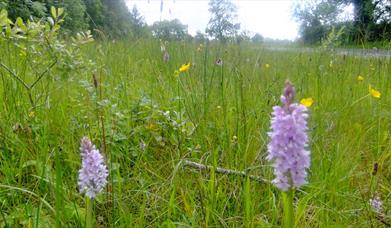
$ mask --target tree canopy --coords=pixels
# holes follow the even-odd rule
[[[152,25],[152,35],[160,39],[167,40],[180,40],[185,39],[188,34],[187,27],[187,25],[183,25],[178,19],[176,19],[169,21],[167,20],[156,22]]]
[[[387,0],[315,0],[309,2],[297,4],[294,11],[294,16],[300,23],[300,35],[304,43],[320,43],[329,36],[330,33],[335,31],[335,29],[344,31],[341,35],[342,42],[350,43],[353,42],[362,42],[384,40],[391,40],[391,1]],[[349,6],[353,6],[353,17],[348,20],[341,19],[341,13]]]
[[[127,7],[124,0],[69,0],[65,1],[49,0],[15,0],[11,1],[5,0],[0,0],[0,9],[7,9],[9,16],[14,21],[18,16],[25,20],[32,18],[39,19],[46,19],[49,15],[51,5],[58,8],[64,8],[65,12],[65,21],[62,28],[69,33],[75,33],[82,30],[90,30],[94,32],[98,31],[102,32],[111,37],[119,37],[132,34],[137,36],[145,26],[144,20],[135,7],[130,13]]]
[[[221,41],[226,41],[226,39],[237,35],[240,28],[240,24],[236,22],[237,16],[237,8],[231,0],[210,0],[209,5],[209,12],[211,13],[211,17],[208,24],[206,31],[210,36],[215,38]]]

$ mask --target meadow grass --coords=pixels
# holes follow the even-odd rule
[[[1,102],[0,121],[0,225],[6,227],[41,227],[45,226],[70,227],[84,227],[87,203],[77,190],[77,177],[80,166],[79,141],[84,136],[90,137],[106,158],[110,174],[108,188],[95,199],[94,214],[97,223],[110,227],[280,227],[282,223],[282,195],[273,185],[238,176],[221,174],[214,170],[202,171],[182,166],[185,159],[211,166],[243,171],[269,180],[273,179],[272,167],[266,160],[270,114],[274,105],[278,105],[285,79],[292,80],[297,92],[297,99],[312,97],[315,102],[310,108],[310,144],[312,160],[308,184],[295,194],[296,227],[375,227],[384,225],[370,208],[368,201],[375,195],[379,195],[385,203],[386,213],[390,213],[391,173],[390,165],[391,137],[390,60],[386,59],[336,55],[328,51],[309,53],[271,51],[263,46],[206,44],[197,52],[198,44],[187,42],[171,42],[167,46],[171,61],[164,65],[159,41],[152,40],[96,42],[82,49],[85,56],[96,62],[94,69],[62,76],[62,72],[52,70],[35,91],[34,97],[44,96],[33,110],[26,92],[5,70],[1,69],[0,98]],[[18,54],[2,46],[2,61],[21,75],[28,69],[18,58]],[[181,65],[188,62],[192,64],[190,70],[176,77],[174,73]],[[376,99],[368,94],[368,83],[381,92],[381,99]],[[219,57],[224,61],[221,67],[214,63]],[[363,75],[364,81],[357,81],[357,75]],[[376,163],[378,167],[375,176],[372,169]],[[95,88],[93,74],[98,83]]]

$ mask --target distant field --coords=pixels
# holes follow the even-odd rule
[[[369,200],[378,195],[384,202],[385,216],[390,216],[391,192],[391,70],[389,58],[371,58],[337,54],[329,51],[307,52],[273,51],[263,46],[241,45],[198,44],[187,42],[170,42],[165,47],[170,56],[168,63],[164,63],[159,40],[140,40],[136,41],[96,42],[89,44],[82,49],[83,55],[97,63],[76,73],[71,69],[66,73],[52,68],[31,95],[38,101],[33,109],[29,97],[23,87],[2,67],[0,74],[0,225],[6,227],[42,227],[61,223],[63,227],[83,227],[86,209],[84,198],[77,190],[77,181],[80,164],[79,144],[82,137],[87,135],[100,148],[108,163],[109,175],[109,186],[97,197],[94,210],[97,223],[112,227],[280,227],[282,220],[281,193],[272,185],[236,175],[228,175],[212,171],[201,171],[184,165],[184,159],[207,165],[240,171],[269,180],[273,179],[272,166],[266,159],[271,108],[280,104],[280,97],[286,78],[293,82],[297,92],[296,100],[311,97],[315,102],[309,109],[310,146],[312,159],[308,185],[297,191],[295,201],[297,227],[380,227],[391,220],[387,217],[379,217],[370,209]],[[19,53],[4,45],[0,47],[1,62],[15,70],[22,77],[28,77],[29,63],[21,61]],[[369,84],[381,93],[381,98],[372,97],[368,90]],[[176,74],[180,66],[186,63],[192,63],[188,72]],[[222,59],[222,65],[215,64],[217,59]]]

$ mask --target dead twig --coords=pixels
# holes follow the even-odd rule
[[[189,167],[194,168],[200,170],[208,170],[215,169],[215,172],[224,174],[229,175],[235,175],[245,177],[247,177],[253,180],[263,183],[270,183],[270,181],[261,177],[253,175],[249,175],[249,174],[243,171],[234,170],[230,169],[227,169],[219,167],[215,167],[198,163],[191,161],[184,159],[186,160],[182,160],[183,167]]]

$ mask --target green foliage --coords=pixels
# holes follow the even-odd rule
[[[131,11],[131,16],[132,32],[133,36],[137,38],[150,36],[149,35],[151,34],[151,31],[149,30],[144,18],[139,12],[136,6],[134,5]]]
[[[23,0],[15,0],[11,1],[7,1],[4,3],[0,4],[0,9],[5,9],[8,11],[10,19],[15,21],[17,17],[21,17],[23,20],[27,20],[31,17],[41,18],[45,16],[47,12],[47,7],[46,9],[45,4],[39,1]]]
[[[195,36],[194,37],[195,41],[199,43],[204,43],[207,39],[207,35],[201,32],[202,31],[197,31]]]
[[[100,0],[84,0],[86,8],[87,21],[89,25],[89,28],[92,30],[98,29],[99,30],[103,30],[104,20],[105,22],[104,7],[103,2]]]
[[[257,43],[262,43],[264,40],[264,38],[261,34],[257,33],[251,38],[252,42]]]
[[[65,16],[64,20],[63,27],[64,30],[74,34],[81,31],[85,31],[85,30],[89,29],[88,24],[86,18],[86,7],[85,3],[81,0],[67,0],[62,4],[65,12]]]
[[[165,40],[182,40],[186,38],[188,33],[187,32],[187,26],[182,24],[178,19],[176,19],[169,21],[167,20],[156,22],[151,26],[153,36],[160,39]]]
[[[131,14],[132,21],[135,26],[141,27],[145,26],[145,21],[143,15],[142,17],[138,10],[135,4],[132,9]]]
[[[85,203],[77,188],[77,173],[80,166],[79,143],[81,137],[88,135],[105,156],[110,172],[109,185],[95,201],[94,214],[98,225],[108,227],[159,227],[170,226],[193,227],[282,227],[282,195],[269,183],[258,182],[235,175],[221,174],[217,169],[201,170],[182,166],[185,159],[217,167],[241,171],[269,180],[273,179],[272,168],[266,158],[271,107],[278,104],[282,86],[287,77],[296,85],[297,100],[310,96],[316,101],[309,111],[312,155],[309,184],[296,193],[294,200],[296,227],[381,227],[382,223],[368,205],[369,200],[375,192],[385,203],[385,208],[390,208],[390,165],[391,137],[389,131],[391,122],[387,108],[391,105],[389,73],[389,59],[334,54],[329,52],[272,51],[258,45],[221,45],[207,41],[198,52],[198,46],[190,42],[170,42],[165,45],[171,56],[169,64],[162,63],[159,40],[153,39],[142,39],[135,44],[130,40],[119,40],[115,42],[96,42],[85,45],[80,51],[96,61],[93,71],[89,68],[71,72],[64,78],[58,77],[63,71],[62,67],[52,68],[49,79],[53,79],[46,102],[39,102],[31,115],[29,109],[30,103],[25,91],[3,68],[0,72],[0,146],[1,172],[0,197],[1,214],[0,226],[53,226],[57,223],[59,227],[84,227]],[[21,76],[26,65],[19,61],[19,49],[2,41],[0,51],[3,60]],[[174,71],[183,63],[191,60],[192,66],[187,72],[174,77]],[[368,83],[381,92],[380,100],[368,95]],[[216,55],[224,61],[222,66],[215,65]],[[32,68],[28,67],[25,75],[35,76]],[[377,175],[372,175],[374,163],[378,164]],[[74,45],[71,39],[66,45],[67,49]],[[363,75],[364,81],[357,81],[357,75]],[[8,23],[0,13],[1,23]],[[42,61],[35,55],[30,60]],[[89,34],[79,34],[81,40]]]
[[[46,20],[50,15],[50,9],[53,5],[58,8],[64,8],[65,14],[62,32],[73,35],[80,31],[87,30],[87,29],[92,31],[96,34],[105,34],[105,36],[116,38],[123,37],[130,35],[145,36],[146,32],[145,24],[137,9],[133,9],[132,15],[129,11],[124,0],[68,0],[64,1],[46,0],[38,0],[34,1],[30,0],[22,0],[8,1],[0,0],[0,9],[6,9],[8,12],[11,19],[15,21],[17,17],[21,17],[25,21],[31,18],[38,20]]]
[[[327,38],[322,41],[322,47],[327,49],[332,48],[339,47],[342,43],[341,37],[343,36],[344,31],[345,27],[341,27],[338,31],[335,31],[335,27],[332,27],[332,29],[330,33],[328,34]]]
[[[209,11],[212,15],[209,21],[206,31],[210,36],[215,38],[221,41],[225,41],[229,38],[231,38],[238,34],[240,28],[240,24],[236,23],[237,15],[236,16],[237,11],[237,7],[233,4],[231,0],[210,0],[209,5]]]
[[[11,57],[0,62],[3,72],[22,88],[24,88],[28,96],[30,102],[31,108],[35,108],[39,102],[47,103],[44,94],[49,92],[49,86],[55,79],[51,73],[55,69],[60,70],[63,77],[68,77],[70,73],[74,73],[88,65],[80,53],[79,49],[81,44],[93,39],[87,32],[85,36],[77,36],[69,46],[65,41],[60,39],[59,34],[61,25],[64,21],[64,9],[51,7],[50,12],[51,16],[47,18],[47,21],[30,21],[24,22],[21,17],[16,18],[14,23],[8,18],[7,11],[3,9],[0,14],[0,23],[6,29],[2,31],[0,38],[1,45],[6,45],[13,50],[11,53],[5,53]],[[23,65],[14,69],[11,63],[17,59]],[[23,66],[23,70],[17,69]],[[12,53],[17,53],[17,55],[12,55]]]
[[[344,32],[341,36],[343,42],[347,43],[356,42],[361,44],[367,41],[387,40],[391,39],[391,2],[384,0],[318,0],[310,2],[296,4],[294,15],[301,24],[300,27],[300,32],[303,42],[312,44],[314,43],[321,44],[323,39],[328,39],[327,35],[331,33],[333,28],[340,28],[345,27]],[[344,8],[350,4],[354,7],[354,18],[350,21],[344,21],[338,20],[340,14]]]
[[[124,0],[103,0],[104,10],[104,15],[105,19],[103,23],[103,27],[104,31],[107,31],[110,37],[123,37],[129,34],[131,34],[132,30],[131,22],[131,16],[129,11],[126,5]]]
[[[86,214],[85,203],[77,188],[77,176],[80,165],[79,142],[81,137],[88,135],[103,153],[110,172],[108,187],[95,199],[94,216],[98,226],[111,227],[281,227],[283,218],[281,211],[282,195],[268,182],[258,182],[241,176],[221,173],[220,167],[237,170],[269,180],[273,179],[272,168],[266,158],[270,115],[273,106],[279,104],[281,89],[287,77],[295,84],[298,99],[311,96],[316,102],[309,109],[309,130],[311,134],[311,167],[309,181],[294,197],[295,227],[380,227],[389,222],[390,207],[391,123],[389,108],[391,104],[389,73],[391,69],[389,58],[354,55],[336,55],[327,51],[275,51],[255,45],[220,44],[206,41],[203,46],[184,41],[164,43],[170,52],[170,63],[163,64],[158,40],[154,39],[127,40],[94,42],[90,32],[81,32],[66,41],[62,39],[61,30],[67,16],[65,9],[51,7],[46,10],[46,20],[10,20],[5,10],[0,10],[0,82],[0,227],[84,227]],[[368,203],[375,194],[383,200],[385,210],[381,213],[374,212]],[[184,158],[211,166],[208,170],[193,169],[184,165]],[[340,27],[328,35],[331,47],[340,41]],[[192,63],[190,70],[175,77],[174,73],[180,65],[188,62]],[[381,92],[380,99],[372,98],[368,92],[368,83]],[[216,57],[221,58],[223,65],[216,65]],[[363,79],[357,80],[359,74]]]
[[[294,15],[299,22],[301,22],[300,28],[300,32],[303,42],[312,44],[316,43],[320,44],[322,40],[329,32],[332,28],[334,26],[338,23],[337,19],[339,14],[342,10],[342,5],[336,4],[334,0],[319,0],[315,1],[297,4],[294,11]]]

